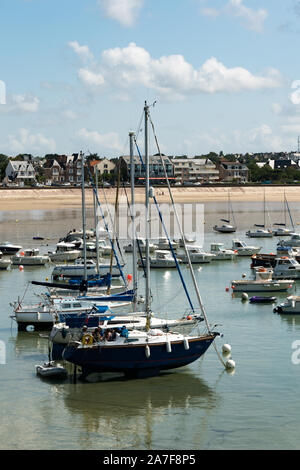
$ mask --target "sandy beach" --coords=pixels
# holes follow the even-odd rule
[[[266,202],[279,202],[283,201],[284,191],[289,202],[300,202],[300,186],[242,186],[227,188],[229,187],[180,187],[172,188],[173,197],[176,203],[209,202],[227,202],[229,189],[231,201],[244,202],[259,202],[263,200],[264,192],[265,187]],[[81,188],[50,188],[48,189],[6,189],[0,191],[0,206],[2,211],[43,210],[50,210],[81,207]],[[159,202],[163,203],[170,202],[170,200],[167,188],[155,188],[156,195]],[[116,191],[113,187],[105,190],[106,199],[110,203],[114,204]],[[136,203],[143,203],[145,188],[140,187],[135,190]],[[93,203],[93,195],[91,189],[87,189],[85,195],[87,207],[92,207]],[[126,197],[124,189],[120,189],[119,198],[119,202],[126,203]],[[101,202],[105,200],[102,188],[99,191],[99,199]],[[130,188],[126,188],[127,195],[130,201]]]

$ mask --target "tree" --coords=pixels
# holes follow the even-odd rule
[[[5,176],[5,172],[7,165],[9,161],[9,159],[6,155],[2,154],[0,154],[0,180],[2,181]]]

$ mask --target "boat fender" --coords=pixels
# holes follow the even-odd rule
[[[169,354],[171,351],[172,350],[170,341],[167,339],[166,342],[166,349]]]
[[[84,345],[91,345],[93,342],[93,336],[90,334],[85,334],[84,336],[83,334],[82,343]]]
[[[189,348],[189,342],[188,338],[185,337],[183,341],[185,351],[186,350],[190,349]]]
[[[227,370],[231,370],[235,369],[235,361],[231,359],[227,361],[225,365],[225,366]]]
[[[225,344],[222,346],[222,350],[223,354],[229,354],[231,351],[231,346],[229,344]]]
[[[145,354],[148,359],[150,356],[150,347],[147,345],[146,344],[145,350]]]
[[[37,312],[37,319],[39,322],[40,318],[40,312]]]

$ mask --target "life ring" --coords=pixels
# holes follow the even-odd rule
[[[85,334],[84,336],[83,334],[82,343],[84,345],[91,345],[93,342],[93,336],[90,334]]]

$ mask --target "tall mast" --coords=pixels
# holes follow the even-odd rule
[[[83,244],[84,264],[84,276],[85,286],[86,284],[87,278],[86,257],[86,223],[85,202],[85,194],[84,173],[84,155],[81,150],[80,154],[81,162],[81,170],[82,196],[82,220],[83,240]]]
[[[147,324],[149,329],[150,309],[150,253],[149,246],[150,228],[149,224],[150,224],[149,196],[149,160],[148,137],[148,126],[149,108],[146,101],[145,103],[144,111],[145,117],[145,168],[146,172],[145,177],[145,220],[146,228],[145,232],[146,242],[146,280],[145,306],[145,310],[147,317]]]
[[[136,309],[137,291],[137,263],[136,244],[135,221],[135,193],[134,189],[135,181],[135,175],[134,152],[134,133],[130,131],[129,135],[130,145],[130,165],[131,187],[131,206],[132,228],[132,247],[133,253],[132,257],[133,269],[133,280],[134,302],[134,309]]]
[[[99,245],[98,226],[99,219],[98,216],[97,206],[98,186],[98,172],[97,163],[95,166],[95,178],[96,194],[96,196],[94,191],[93,190],[94,206],[94,215],[95,227],[96,247],[96,261],[97,265],[96,267],[98,276],[99,274]]]

